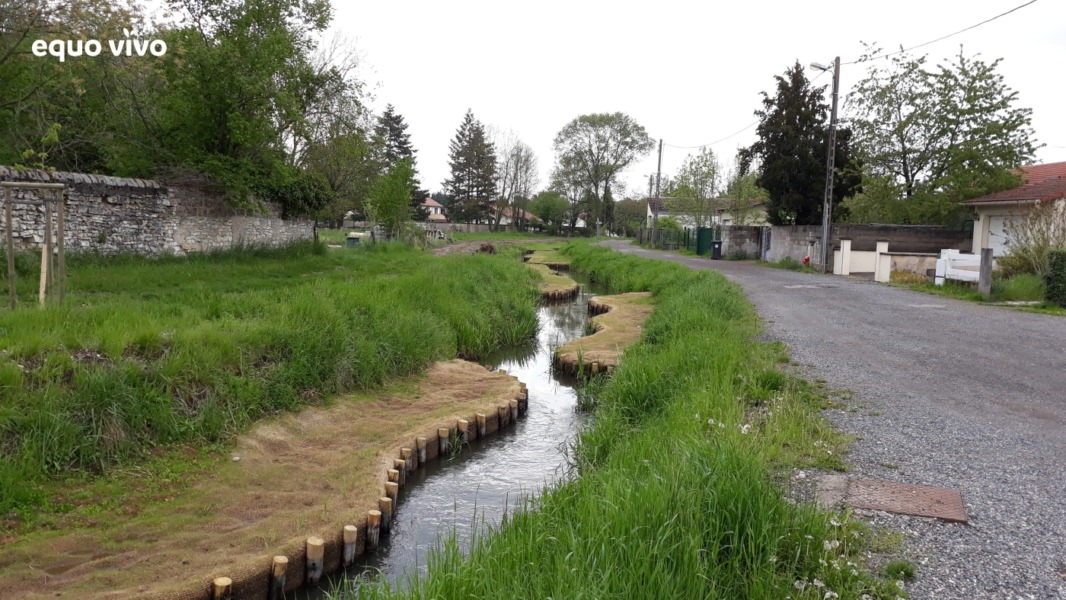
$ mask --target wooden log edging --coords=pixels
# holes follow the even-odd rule
[[[430,427],[414,438],[414,444],[397,448],[392,459],[386,459],[383,492],[376,506],[370,510],[356,523],[343,524],[332,536],[310,535],[281,554],[272,556],[262,571],[234,568],[233,576],[212,576],[202,599],[207,600],[278,600],[305,585],[317,585],[322,575],[352,565],[359,556],[376,550],[389,534],[396,517],[399,489],[406,484],[409,475],[429,462],[449,454],[455,444],[464,444],[495,433],[515,422],[528,411],[529,392],[526,384],[519,382],[519,389],[514,398],[501,402],[494,413],[477,413],[456,419],[452,424]],[[438,443],[429,443],[430,436],[436,436]]]
[[[560,302],[572,300],[578,296],[580,289],[580,284],[576,284],[569,288],[543,291],[541,295],[543,300],[550,302]]]

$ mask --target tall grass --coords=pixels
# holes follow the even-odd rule
[[[415,372],[434,360],[460,357],[477,358],[497,348],[527,339],[536,331],[535,287],[530,270],[514,259],[486,256],[433,257],[402,247],[379,244],[369,250],[324,252],[320,245],[303,245],[280,250],[248,249],[187,258],[71,257],[67,303],[0,312],[0,512],[32,508],[44,501],[39,483],[77,471],[96,473],[142,456],[161,445],[200,440],[210,443],[230,436],[265,415],[295,408],[338,392],[372,388],[392,377]]]
[[[574,477],[530,500],[526,510],[512,514],[499,528],[475,539],[466,554],[451,539],[432,557],[428,577],[408,579],[401,591],[379,581],[351,587],[338,594],[361,598],[744,598],[749,599],[889,597],[901,594],[892,583],[881,582],[858,567],[862,533],[847,521],[788,500],[779,482],[795,466],[831,466],[845,441],[816,415],[816,395],[774,368],[781,357],[780,346],[754,341],[760,325],[738,288],[717,274],[617,254],[578,243],[568,248],[573,267],[616,292],[651,290],[658,300],[642,341],[628,350],[614,376],[597,389],[595,422],[583,432],[573,452]]]

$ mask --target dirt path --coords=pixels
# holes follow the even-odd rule
[[[497,405],[519,397],[520,383],[513,377],[464,361],[454,360],[433,365],[421,380],[375,396],[345,396],[324,407],[313,407],[261,423],[237,441],[228,460],[221,460],[198,484],[179,497],[166,498],[127,518],[113,516],[94,528],[33,535],[31,540],[6,543],[0,556],[0,598],[204,598],[209,582],[216,576],[232,577],[236,583],[251,578],[266,588],[265,572],[273,555],[286,554],[294,564],[308,536],[320,536],[335,547],[345,524],[364,525],[366,512],[378,506],[387,470],[402,446],[413,446],[415,436],[424,435],[435,441],[437,429],[479,412],[495,416]]]

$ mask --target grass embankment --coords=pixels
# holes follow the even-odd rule
[[[158,259],[71,257],[66,304],[39,309],[29,306],[0,314],[0,514],[21,516],[0,521],[0,529],[17,530],[45,515],[73,509],[60,493],[65,487],[107,473],[116,465],[134,464],[159,450],[190,442],[200,446],[227,439],[264,415],[291,410],[341,391],[373,389],[390,377],[412,373],[439,359],[477,356],[530,337],[536,328],[534,277],[519,261],[487,256],[432,257],[402,247],[379,245],[369,249],[326,252],[323,246],[308,244],[280,250],[242,250],[213,255]],[[20,295],[28,303],[37,283],[28,266],[20,274]],[[181,470],[177,459],[159,468]]]
[[[791,466],[839,467],[844,440],[816,415],[823,400],[806,386],[783,375],[775,365],[785,357],[781,345],[758,342],[759,322],[739,289],[717,274],[613,253],[605,249],[578,245],[570,249],[573,267],[615,292],[652,291],[657,303],[641,341],[626,352],[619,369],[592,394],[598,404],[593,424],[580,436],[573,458],[577,476],[533,499],[528,511],[512,514],[500,530],[477,539],[466,558],[453,541],[431,559],[429,578],[409,582],[405,593],[390,592],[384,584],[363,586],[352,593],[360,597],[509,598],[819,598],[896,597],[895,585],[874,581],[855,564],[863,541],[858,526],[783,497]]]
[[[591,334],[564,344],[555,350],[554,362],[557,368],[568,374],[611,372],[616,368],[625,348],[636,342],[641,336],[645,322],[653,310],[651,295],[646,292],[629,292],[622,294],[595,297],[589,301],[589,312],[599,312],[589,320],[589,328],[595,331]]]

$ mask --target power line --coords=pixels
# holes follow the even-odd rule
[[[938,42],[971,30],[1000,18],[1035,3],[1038,0],[1032,0],[1017,7],[976,24],[955,32],[915,46],[890,53],[870,58],[862,58],[842,64],[848,65],[855,64],[888,57],[900,54]]]
[[[757,119],[743,128],[730,135],[710,143],[693,146],[682,146],[666,143],[664,141],[664,146],[677,149],[699,149],[708,146],[713,146],[733,138],[759,123],[762,119]],[[809,83],[813,83],[820,77],[826,73],[826,71],[821,71],[818,75],[811,79]]]

